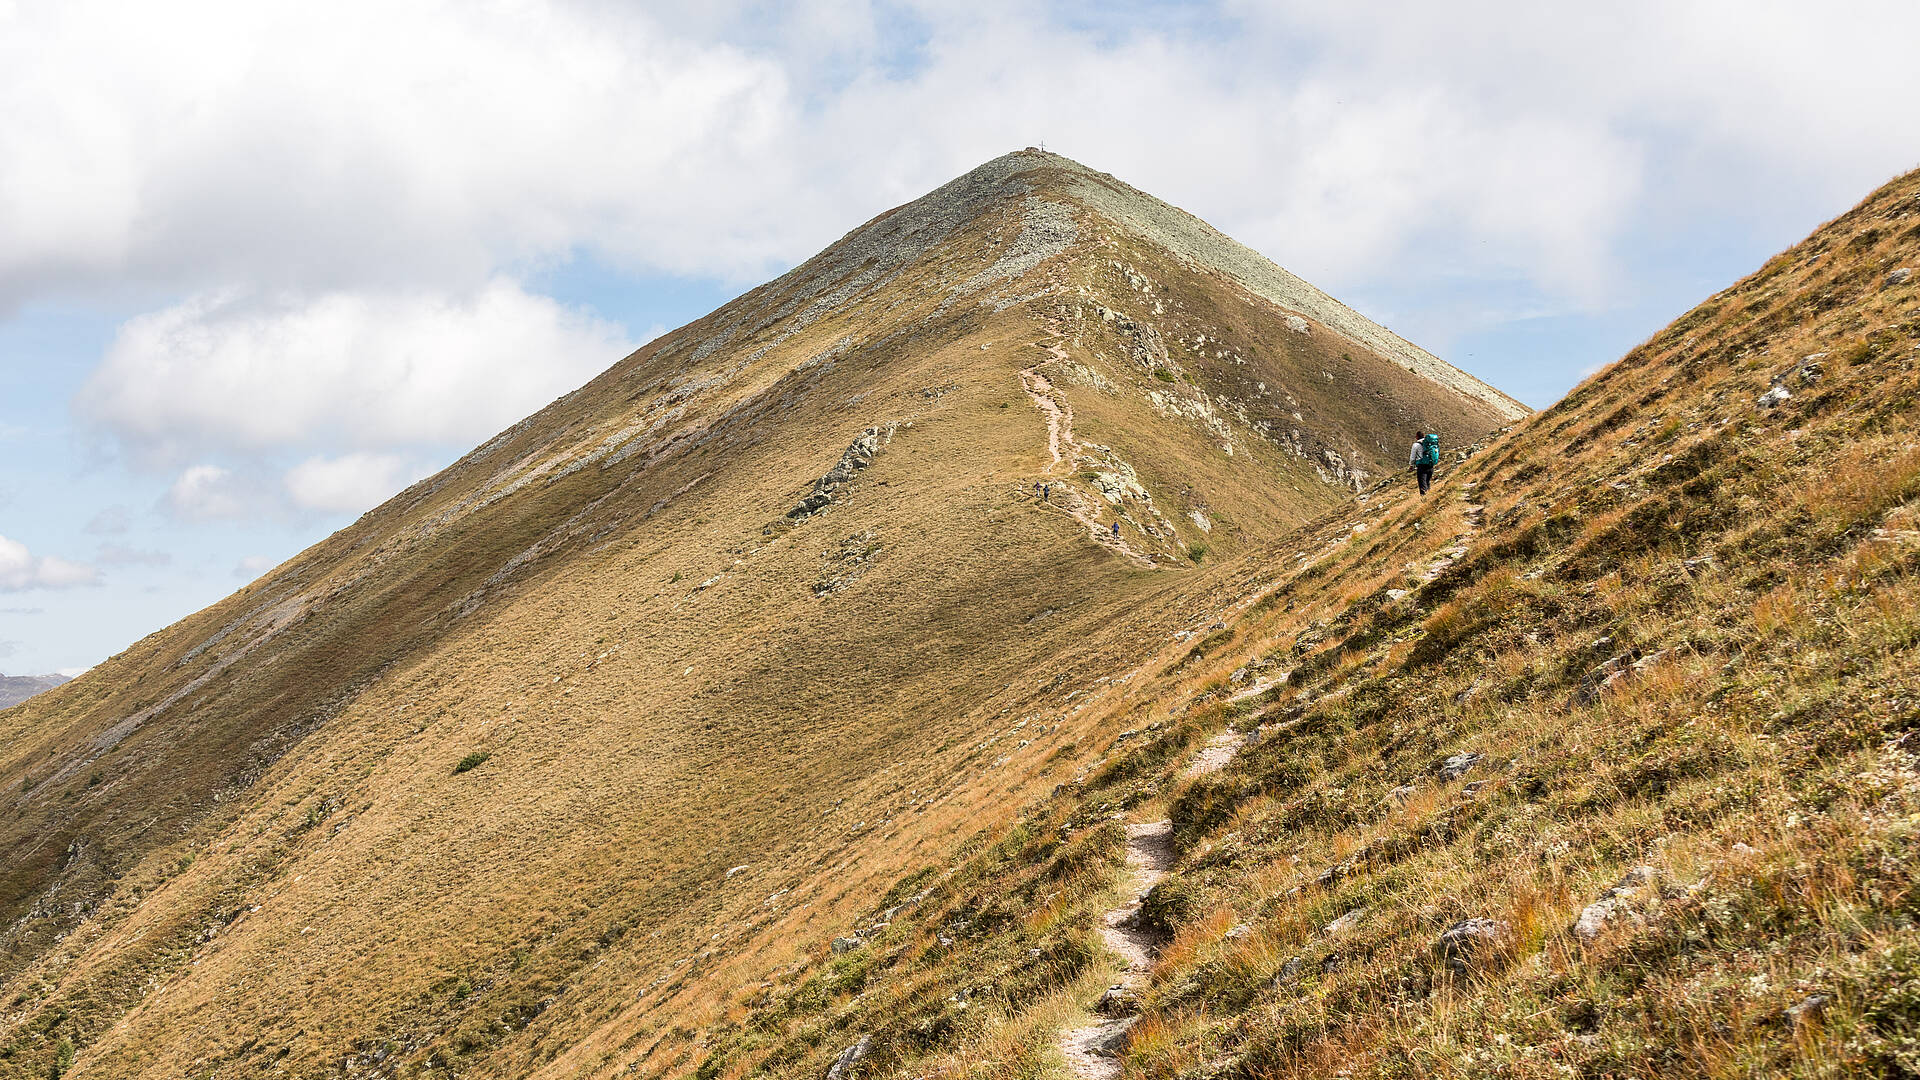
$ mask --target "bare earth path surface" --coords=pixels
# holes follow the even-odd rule
[[[1134,993],[1146,985],[1162,939],[1155,932],[1138,926],[1138,915],[1146,895],[1166,874],[1176,861],[1170,820],[1156,822],[1128,825],[1126,854],[1130,875],[1125,893],[1130,899],[1104,914],[1100,933],[1105,946],[1125,962],[1115,989]],[[1085,1080],[1114,1080],[1121,1072],[1118,1057],[1135,1017],[1109,1018],[1063,1032],[1058,1042],[1072,1074]],[[1215,772],[1225,767],[1247,739],[1242,733],[1228,731],[1215,736],[1204,745],[1184,772],[1190,776]]]
[[[1073,432],[1072,406],[1056,391],[1051,381],[1041,370],[1046,364],[1070,359],[1061,340],[1063,332],[1055,323],[1048,323],[1052,340],[1034,343],[1048,353],[1048,358],[1021,370],[1019,376],[1022,387],[1046,419],[1050,462],[1045,474],[1048,478],[1066,475],[1072,471],[1077,448]],[[1132,547],[1102,523],[1077,490],[1065,483],[1058,485],[1058,499],[1048,504],[1063,510],[1086,527],[1092,539],[1144,567],[1154,567],[1153,560]]]
[[[1106,946],[1126,962],[1118,986],[1130,991],[1145,986],[1159,942],[1157,935],[1136,925],[1136,917],[1145,896],[1173,865],[1175,857],[1171,842],[1171,821],[1128,825],[1127,860],[1131,873],[1127,891],[1130,900],[1104,914],[1100,933]],[[1117,1056],[1135,1017],[1101,1019],[1062,1034],[1059,1043],[1071,1071],[1085,1080],[1111,1080],[1121,1073]]]

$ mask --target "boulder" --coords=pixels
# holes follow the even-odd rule
[[[1906,267],[1900,267],[1888,272],[1885,281],[1888,287],[1898,286],[1910,280],[1913,274],[1913,269]]]
[[[1451,756],[1444,760],[1438,770],[1441,780],[1452,780],[1460,777],[1472,769],[1483,759],[1484,755],[1470,752]]]
[[[872,1038],[871,1034],[863,1034],[856,1042],[845,1049],[837,1056],[826,1074],[826,1080],[841,1080],[850,1075],[855,1066],[866,1056],[871,1045]]]
[[[1584,943],[1591,943],[1599,938],[1609,925],[1620,919],[1638,921],[1638,917],[1630,907],[1628,901],[1659,879],[1659,872],[1651,866],[1641,865],[1633,868],[1594,902],[1586,907],[1571,928],[1571,932]]]
[[[1582,942],[1590,943],[1598,938],[1619,913],[1621,908],[1619,901],[1613,898],[1605,898],[1587,906],[1570,929]]]
[[[826,493],[817,492],[807,496],[786,513],[788,518],[803,518],[822,509],[830,503],[831,499]]]
[[[1459,921],[1436,938],[1435,949],[1452,969],[1464,971],[1475,961],[1502,946],[1510,936],[1510,930],[1505,923],[1485,917],[1474,917]]]
[[[1814,994],[1806,997],[1796,1004],[1784,1010],[1786,1016],[1794,1025],[1817,1023],[1823,1018],[1831,1001],[1830,995]]]
[[[830,944],[831,952],[835,955],[846,953],[862,947],[864,943],[859,937],[835,937]]]
[[[1311,327],[1307,320],[1297,315],[1288,315],[1283,322],[1288,330],[1297,334],[1306,335],[1311,335]]]
[[[1756,404],[1763,409],[1773,409],[1792,399],[1793,394],[1783,386],[1775,386],[1756,399]]]

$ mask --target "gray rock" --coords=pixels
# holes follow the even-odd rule
[[[1470,752],[1449,756],[1441,765],[1438,771],[1442,780],[1457,779],[1475,767],[1483,758],[1483,754]]]
[[[1763,409],[1773,409],[1792,399],[1792,393],[1783,386],[1775,386],[1756,399],[1756,404]]]
[[[830,946],[831,952],[835,955],[846,953],[862,947],[864,943],[859,937],[835,937],[832,941]]]
[[[852,442],[832,469],[815,481],[813,493],[804,498],[786,514],[790,518],[804,518],[828,505],[834,492],[852,480],[856,472],[869,466],[879,449],[882,432],[879,427],[868,427]]]
[[[1083,1047],[1093,1054],[1112,1057],[1120,1055],[1127,1047],[1131,1027],[1137,1018],[1129,1017],[1123,1020],[1106,1024],[1097,1036],[1083,1043]]]
[[[1613,888],[1618,889],[1636,889],[1656,881],[1659,875],[1658,871],[1653,867],[1645,865],[1640,865],[1629,870]]]
[[[872,1039],[871,1034],[863,1034],[856,1042],[842,1051],[836,1058],[826,1074],[826,1080],[838,1080],[851,1075],[851,1071],[867,1055]]]
[[[1482,956],[1503,944],[1509,936],[1509,929],[1506,924],[1489,918],[1476,917],[1462,920],[1440,934],[1437,938],[1435,948],[1455,970],[1465,970],[1476,957]]]
[[[1139,1010],[1140,1004],[1137,994],[1120,984],[1116,984],[1109,987],[1102,995],[1096,1004],[1096,1011],[1102,1014],[1112,1016],[1127,1016],[1136,1014]]]
[[[1624,918],[1638,923],[1638,917],[1628,905],[1628,900],[1660,879],[1659,871],[1650,866],[1640,865],[1629,870],[1615,885],[1604,892],[1596,902],[1585,907],[1570,931],[1584,943],[1590,943],[1597,939],[1610,924]]]
[[[1590,670],[1583,678],[1572,699],[1576,705],[1588,705],[1598,701],[1605,691],[1621,681],[1632,667],[1634,660],[1632,652],[1622,652]],[[1603,638],[1594,645],[1599,646],[1601,642],[1608,642],[1611,638]]]
[[[788,518],[804,518],[822,509],[829,504],[831,500],[829,495],[818,492],[807,496],[786,513]]]
[[[1323,933],[1330,935],[1338,934],[1357,926],[1364,914],[1364,910],[1358,908],[1347,911],[1323,927]]]
[[[1223,940],[1234,941],[1244,939],[1252,934],[1252,927],[1246,923],[1238,923],[1223,934]]]
[[[1272,985],[1277,986],[1288,984],[1296,980],[1303,966],[1303,958],[1295,956],[1285,962],[1273,978]]]
[[[1570,929],[1583,943],[1591,943],[1600,936],[1619,911],[1620,906],[1618,901],[1612,898],[1606,898],[1584,908],[1580,916]]]
[[[1284,323],[1288,330],[1297,334],[1306,335],[1311,335],[1311,327],[1307,320],[1297,315],[1290,315],[1285,318]]]
[[[1822,1019],[1831,1001],[1830,995],[1814,994],[1806,997],[1796,1004],[1785,1010],[1786,1016],[1796,1025],[1803,1023],[1817,1023]]]
[[[1897,286],[1905,283],[1913,276],[1913,269],[1906,267],[1901,267],[1893,270],[1888,273],[1885,280],[1888,287]]]

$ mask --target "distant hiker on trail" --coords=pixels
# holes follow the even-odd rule
[[[1429,432],[1420,432],[1412,445],[1409,464],[1416,472],[1420,493],[1424,495],[1428,493],[1431,483],[1434,468],[1439,460],[1439,441],[1437,433]]]
[[[1116,539],[1118,539],[1120,534],[1120,525],[1118,521],[1112,522],[1112,536]]]
[[[1037,495],[1043,495],[1043,490],[1041,482],[1036,481],[1033,486],[1034,492]]]
[[[1041,488],[1043,502],[1050,502],[1050,485],[1043,485]]]

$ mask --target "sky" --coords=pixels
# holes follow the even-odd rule
[[[1043,0],[631,3],[590,0],[180,0],[174,3],[0,0],[0,673],[77,672],[232,591],[657,336],[792,266],[865,220],[1006,151],[1040,143],[1188,209],[1401,334],[1535,406],[1549,405],[1580,379],[1920,160],[1920,3],[1686,0],[1579,5],[1520,0],[1047,3]]]

